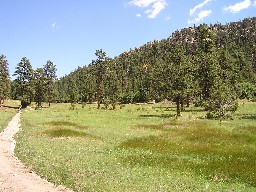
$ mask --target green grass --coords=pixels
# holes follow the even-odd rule
[[[256,187],[256,162],[255,160],[256,150],[255,146],[256,136],[250,133],[241,131],[230,131],[220,128],[212,128],[208,125],[200,122],[194,122],[185,129],[181,123],[180,127],[173,128],[168,130],[164,129],[163,133],[157,136],[153,136],[138,138],[123,142],[119,147],[126,148],[137,149],[137,148],[150,151],[150,155],[142,156],[131,155],[123,159],[123,161],[132,164],[139,164],[145,166],[160,166],[180,170],[188,170],[199,176],[205,176],[205,178],[215,181],[226,181],[231,182],[235,180]],[[251,126],[251,129],[256,129],[256,126]]]
[[[69,110],[70,104],[54,104],[51,109],[47,108],[40,110],[27,110],[22,112],[22,130],[17,136],[17,143],[16,154],[25,164],[50,181],[67,186],[75,191],[256,191],[256,185],[256,116],[256,103],[244,102],[234,116],[234,120],[227,120],[223,121],[202,119],[206,113],[199,108],[192,107],[186,110],[181,118],[175,119],[175,108],[171,108],[167,111],[161,107],[152,107],[152,105],[126,105],[123,109],[104,111],[106,110],[96,111],[96,105],[87,105],[83,110],[81,105],[76,105],[76,110]]]
[[[17,107],[16,102],[14,101],[5,101],[5,103],[4,107],[0,108],[0,132],[6,127],[8,123],[15,114],[17,111],[18,110],[14,108]]]

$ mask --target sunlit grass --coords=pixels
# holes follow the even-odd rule
[[[8,123],[14,115],[15,113],[15,111],[13,110],[6,109],[4,110],[0,110],[0,132],[6,127]]]
[[[157,105],[126,105],[123,109],[113,110],[96,110],[97,105],[86,105],[84,109],[78,103],[74,110],[69,110],[71,104],[53,104],[51,109],[47,108],[40,110],[25,110],[22,114],[22,131],[18,134],[16,152],[20,159],[42,176],[55,183],[65,185],[76,191],[256,191],[255,179],[256,167],[255,161],[256,153],[255,119],[256,109],[256,103],[245,103],[234,116],[234,120],[226,120],[221,122],[217,120],[204,120],[205,113],[202,109],[192,107],[183,112],[181,118],[175,119],[175,107],[167,109]]]
[[[0,132],[6,127],[8,123],[15,114],[17,111],[18,106],[17,101],[13,101],[9,100],[11,101],[7,100],[9,101],[5,101],[4,106],[1,108],[0,106]]]
[[[188,170],[201,176],[203,175],[208,179],[215,181],[232,181],[236,180],[256,187],[256,163],[255,159],[256,155],[256,135],[241,131],[241,127],[239,132],[226,130],[223,128],[213,128],[206,124],[198,123],[195,122],[185,128],[182,123],[179,127],[168,129],[163,129],[163,133],[157,136],[151,136],[133,139],[122,143],[119,147],[126,148],[137,148],[150,151],[150,155],[146,156],[140,155],[134,156],[133,154],[121,160],[131,164],[140,164],[144,166],[162,166],[169,169]],[[251,126],[250,130],[256,129],[256,126]]]

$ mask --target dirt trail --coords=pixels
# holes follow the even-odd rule
[[[19,131],[20,123],[20,113],[17,113],[12,119],[7,126],[4,131],[0,133],[0,192],[58,192],[66,192],[71,191],[61,186],[56,187],[52,184],[41,178],[33,172],[26,168],[14,155],[15,141],[12,137]]]

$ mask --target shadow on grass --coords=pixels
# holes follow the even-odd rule
[[[80,129],[87,129],[90,127],[88,126],[80,125],[76,123],[67,121],[52,121],[47,123],[46,124],[46,125],[50,125],[56,127],[72,127]]]
[[[250,114],[241,114],[237,115],[239,118],[243,119],[247,119],[256,120],[256,115]]]
[[[169,118],[174,117],[177,115],[175,114],[164,114],[156,115],[152,115],[148,114],[150,115],[139,115],[140,118]]]
[[[98,138],[90,134],[80,131],[68,129],[62,128],[56,128],[58,129],[54,129],[48,130],[44,132],[43,133],[51,137],[57,138],[64,137],[77,137],[86,138],[84,137],[89,138],[96,139]]]
[[[186,109],[182,112],[193,112],[191,113],[196,112],[205,112],[205,110],[203,109],[190,109],[184,108]]]
[[[49,130],[44,131],[43,134],[54,138],[71,138],[69,137],[78,138],[85,138],[96,139],[100,139],[99,137],[89,134],[83,131],[84,130],[89,128],[89,126],[85,126],[77,124],[77,123],[66,121],[52,121],[45,124],[46,126],[50,126],[49,129]]]
[[[152,107],[154,110],[167,111],[176,111],[176,107],[174,106],[154,106]]]
[[[180,124],[180,123],[176,121],[173,121],[168,123],[157,125],[152,124],[150,125],[138,125],[130,127],[131,129],[138,130],[148,130],[146,129],[152,130],[156,130],[165,132],[168,131],[173,128],[177,128],[178,126],[182,126],[182,124]],[[183,126],[185,126],[184,124]]]
[[[13,106],[3,105],[4,108],[15,109],[19,109],[21,107],[17,106]]]

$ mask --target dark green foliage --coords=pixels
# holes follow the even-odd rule
[[[16,70],[14,74],[14,76],[18,76],[16,78],[16,87],[18,95],[18,97],[21,101],[21,104],[23,108],[27,107],[33,100],[34,95],[33,82],[33,70],[29,60],[25,57],[23,57],[18,65],[17,64]]]
[[[52,61],[49,60],[43,67],[45,77],[45,81],[46,95],[47,100],[49,107],[54,98],[55,94],[55,89],[54,84],[56,80],[56,74],[57,68],[56,70],[56,65],[54,65]]]
[[[102,92],[101,85],[103,78],[104,74],[105,76],[106,64],[106,59],[107,61],[106,53],[102,51],[102,49],[98,50],[97,49],[95,54],[98,58],[94,61],[93,60],[94,65],[95,63],[96,69],[95,73],[97,77],[97,96],[98,110],[100,109],[100,105],[102,101]]]
[[[11,84],[9,72],[8,65],[8,61],[7,61],[5,56],[4,55],[0,55],[0,108],[4,102],[4,100],[10,97],[10,94]]]
[[[146,90],[142,89],[139,89],[135,94],[133,100],[133,102],[140,103],[144,103],[148,101],[149,99],[149,97]]]
[[[21,100],[21,104],[23,108],[27,107],[34,100],[37,104],[37,108],[41,107],[42,106],[42,102],[46,101],[49,103],[49,107],[53,99],[55,88],[54,90],[54,85],[56,78],[56,70],[55,66],[51,61],[47,61],[47,64],[43,66],[45,68],[39,68],[34,71],[30,62],[26,57],[23,57],[20,63],[18,63],[14,76],[17,76],[15,80],[12,83],[12,98],[15,99],[19,99]]]
[[[124,93],[123,96],[122,94],[120,100],[122,104],[126,104],[133,103],[133,102],[135,95],[133,92],[126,92],[128,93]]]
[[[241,82],[243,83],[239,83],[238,86],[240,91],[239,96],[240,94],[240,99],[254,99],[252,98],[256,97],[256,84],[255,84],[251,82]]]
[[[190,60],[186,56],[184,51],[180,45],[175,44],[170,47],[170,49],[168,53],[167,51],[163,61],[161,73],[155,73],[157,74],[155,78],[158,83],[157,84],[156,90],[162,91],[167,99],[172,100],[176,103],[176,112],[177,116],[181,115],[182,106],[181,106],[185,100],[187,96],[187,95],[192,87],[191,83],[193,79],[193,69],[191,65]],[[157,70],[159,69],[154,69]]]
[[[208,58],[207,67],[198,70],[200,75],[200,71],[204,71],[199,82],[201,82],[203,88],[202,97],[204,106],[209,112],[207,117],[212,117],[223,118],[228,116],[228,112],[232,111],[232,112],[236,111],[237,107],[237,103],[236,101],[239,96],[238,92],[238,83],[241,79],[239,73],[239,69],[236,65],[235,60],[226,49],[221,48],[213,55]]]
[[[223,119],[228,117],[232,117],[232,114],[237,110],[238,104],[236,100],[236,93],[232,91],[235,91],[230,89],[229,89],[228,85],[222,84],[217,87],[218,88],[214,87],[212,88],[211,93],[211,97],[207,102],[206,106],[208,111],[209,111],[207,115],[208,118],[219,118]]]
[[[45,71],[41,68],[39,68],[34,71],[34,76],[33,80],[34,84],[35,97],[34,99],[37,104],[37,109],[41,107],[42,107],[42,103],[44,100],[44,98],[46,90],[47,90],[45,84],[46,86],[46,78],[44,72]]]
[[[11,98],[15,100],[19,100],[19,95],[21,94],[20,91],[18,84],[18,80],[16,79],[12,81],[11,84]]]

